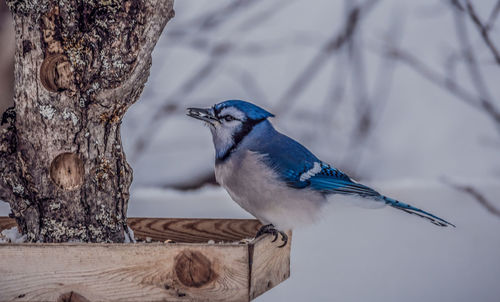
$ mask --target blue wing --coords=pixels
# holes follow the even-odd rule
[[[270,167],[275,170],[282,180],[289,186],[293,188],[300,189],[309,188],[326,195],[331,194],[340,194],[355,195],[372,199],[386,204],[392,207],[426,219],[439,226],[443,226],[454,225],[430,213],[407,204],[387,197],[368,187],[352,180],[348,175],[333,167],[321,161],[313,154],[303,146],[294,140],[278,132],[275,132],[268,136],[262,136],[250,149],[266,155],[265,159]]]
[[[335,168],[320,161],[316,156],[303,146],[294,140],[280,133],[276,132],[273,136],[259,141],[257,151],[266,155],[267,164],[276,171],[283,181],[289,186],[298,189],[309,187],[325,194],[356,194],[365,197],[376,197],[381,195],[377,192],[369,187],[353,182],[346,174]],[[320,166],[322,170],[306,179],[300,177],[315,167],[315,164]]]
[[[355,194],[364,197],[378,197],[381,195],[374,190],[368,187],[353,181],[344,173],[328,164],[320,163],[321,167],[321,171],[312,176],[306,180],[311,188],[326,194]]]

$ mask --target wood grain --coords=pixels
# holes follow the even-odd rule
[[[259,221],[250,219],[196,219],[174,218],[163,219],[161,218],[128,218],[127,223],[134,231],[135,236],[142,239],[149,237],[155,240],[164,241],[169,239],[176,242],[197,243],[207,243],[209,239],[218,242],[233,242],[248,238],[253,238],[261,225]]]
[[[58,155],[52,162],[50,168],[50,177],[54,183],[58,185],[61,188],[67,190],[71,190],[79,188],[83,182],[84,178],[84,168],[82,160],[78,156],[76,153],[65,152]]]
[[[0,246],[1,261],[0,278],[0,301],[18,300],[23,301],[55,301],[63,294],[74,291],[91,301],[208,301],[248,301],[248,247],[243,245],[231,245],[223,246],[215,245],[197,246],[190,244],[161,244],[83,244],[10,244]],[[179,282],[173,270],[175,256],[186,251],[202,253],[212,264],[219,278],[200,287],[188,287]]]
[[[250,247],[250,257],[251,261],[249,295],[251,300],[269,290],[288,278],[290,275],[290,257],[292,233],[290,230],[287,234],[289,239],[287,245],[282,248],[277,247],[282,243],[279,239],[275,242],[272,242],[273,236],[260,237],[253,242],[253,247]]]
[[[280,242],[271,242],[273,236],[264,236],[240,245],[239,239],[252,237],[260,224],[257,220],[214,219],[130,218],[129,223],[138,235],[159,239],[176,239],[177,243],[99,244],[92,243],[84,244],[68,243],[46,244],[0,244],[0,301],[214,301],[249,301],[285,280],[289,275],[291,232],[288,246],[278,249]],[[12,227],[16,224],[13,219],[0,217],[0,229]],[[222,241],[227,243],[207,244],[207,240]]]

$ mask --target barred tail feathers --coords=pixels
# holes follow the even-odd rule
[[[385,196],[381,196],[382,200],[388,205],[395,208],[420,217],[427,219],[432,223],[439,226],[444,227],[451,226],[456,227],[455,225],[426,211],[416,208],[410,205],[391,198]]]

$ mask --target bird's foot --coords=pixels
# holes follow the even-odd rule
[[[278,247],[280,248],[285,247],[288,241],[288,237],[286,233],[282,231],[278,230],[271,224],[266,224],[268,225],[263,225],[258,231],[256,234],[255,238],[257,238],[265,234],[269,234],[274,235],[274,239],[271,241],[274,242],[277,240],[279,235],[281,235],[281,240],[284,242]]]

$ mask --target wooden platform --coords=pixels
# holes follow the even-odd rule
[[[129,218],[129,226],[134,230],[136,238],[144,239],[148,237],[159,242],[127,244],[99,244],[77,243],[51,244],[0,244],[0,301],[206,301],[250,301],[288,278],[290,274],[290,259],[291,233],[289,233],[289,243],[283,248],[278,248],[280,241],[272,242],[272,236],[265,236],[244,243],[240,241],[254,236],[260,225],[256,220],[222,219],[181,219]],[[0,217],[0,230],[16,226],[15,221],[9,218]]]

